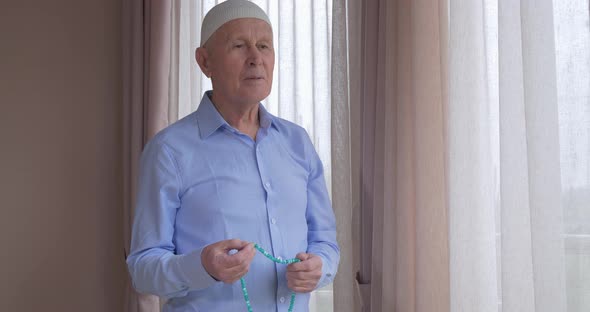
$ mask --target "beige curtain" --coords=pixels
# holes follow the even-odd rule
[[[444,2],[422,1],[364,1],[359,7],[349,8],[350,61],[351,73],[350,86],[350,113],[352,142],[362,142],[351,152],[352,170],[353,206],[351,213],[359,224],[358,231],[353,223],[353,250],[358,254],[352,266],[359,271],[356,279],[359,303],[357,307],[350,305],[338,311],[361,311],[385,311],[444,311],[449,305],[449,266],[447,192],[445,165],[445,110],[447,103],[447,63],[440,61],[447,58],[447,7]],[[337,283],[335,296],[339,296]]]
[[[560,157],[553,7],[552,1],[484,1],[369,0],[349,5],[349,98],[343,97],[336,104],[333,126],[334,150],[344,149],[345,157],[334,157],[334,173],[343,183],[334,179],[335,201],[348,204],[339,217],[351,226],[351,263],[341,266],[335,296],[347,300],[338,311],[566,311],[566,291],[560,175]],[[356,297],[351,296],[346,284],[356,272]],[[489,27],[495,23],[497,30],[496,39]],[[337,172],[349,168],[350,177]],[[340,123],[349,123],[350,134]],[[495,5],[496,15],[488,14]]]
[[[153,135],[176,119],[175,107],[169,105],[170,37],[171,29],[172,1],[150,0],[124,0],[123,5],[123,14],[122,19],[123,27],[123,79],[124,113],[123,126],[124,133],[123,142],[123,179],[124,209],[123,216],[125,256],[129,252],[136,188],[136,181],[139,159],[143,146]],[[132,287],[129,276],[125,276],[127,282],[125,298],[125,311],[132,312],[158,312],[160,307],[158,297],[150,295],[137,294]]]

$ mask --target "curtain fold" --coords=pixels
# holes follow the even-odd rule
[[[445,109],[446,139],[445,145],[449,220],[450,311],[498,311],[495,212],[495,196],[494,189],[491,133],[492,129],[491,111],[488,101],[488,77],[486,73],[487,61],[484,1],[450,1],[449,56],[449,69],[448,76],[449,100]]]
[[[170,69],[171,24],[172,2],[155,0],[124,0],[123,5],[123,14],[122,18],[123,28],[123,134],[123,153],[124,235],[125,257],[128,253],[130,246],[139,158],[146,142],[160,130],[176,119],[175,115],[170,113],[169,97],[170,89],[169,75]],[[142,312],[158,312],[160,307],[158,296],[139,294],[132,287],[130,277],[124,276],[127,282],[125,297],[125,311]]]
[[[563,225],[560,172],[556,66],[552,1],[522,1],[518,2],[499,0],[499,66],[501,179],[502,287],[503,311],[566,311],[564,262]]]
[[[351,131],[352,126],[349,93],[349,80],[350,80],[348,63],[349,59],[348,44],[348,10],[346,0],[333,0],[333,16],[341,17],[332,19],[332,25],[331,90],[331,133],[332,151],[331,155],[332,171],[332,202],[336,217],[338,230],[338,240],[340,248],[340,259],[339,271],[334,282],[334,311],[349,312],[358,311],[358,300],[356,300],[353,281],[355,269],[353,254],[354,247],[352,229],[353,196],[352,189],[353,178],[351,174],[353,170],[352,166]]]

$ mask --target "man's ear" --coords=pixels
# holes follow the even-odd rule
[[[196,49],[195,53],[195,57],[198,64],[203,73],[209,78],[211,77],[211,73],[209,66],[209,55],[207,49],[202,47],[200,47]]]

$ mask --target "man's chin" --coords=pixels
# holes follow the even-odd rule
[[[262,101],[268,97],[270,93],[270,90],[253,90],[251,91],[243,92],[242,95],[242,99],[247,101],[249,103],[258,103]]]

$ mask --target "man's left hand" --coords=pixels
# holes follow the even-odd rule
[[[295,257],[301,260],[301,262],[293,263],[287,266],[287,273],[286,275],[289,289],[299,293],[305,293],[313,291],[317,286],[322,275],[322,258],[316,255],[305,253],[299,253]]]

